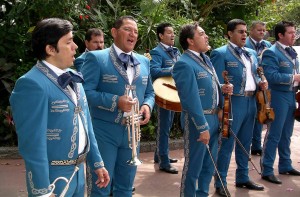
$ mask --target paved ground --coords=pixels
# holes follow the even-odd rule
[[[138,167],[138,171],[135,182],[136,192],[134,197],[175,197],[179,196],[179,191],[182,167],[184,162],[183,157],[183,150],[170,151],[171,157],[175,157],[179,159],[179,162],[175,165],[180,171],[178,175],[167,174],[158,170],[158,166],[153,163],[153,152],[143,153],[141,155],[141,159],[144,163]],[[261,179],[250,163],[249,162],[250,170],[250,175],[252,180],[265,186],[265,191],[251,191],[244,189],[237,189],[234,185],[235,166],[234,153],[231,161],[228,178],[227,180],[229,189],[232,196],[241,197],[253,196],[258,197],[300,197],[300,177],[296,177],[284,175],[279,175],[279,177],[283,182],[282,186],[269,183]],[[25,177],[24,162],[20,159],[0,159],[0,197],[23,197],[27,196],[25,184]],[[291,144],[293,165],[295,168],[300,170],[300,123],[296,122]],[[213,197],[217,196],[213,187],[213,180],[210,187],[210,196]],[[258,168],[259,166],[259,157],[257,155],[251,159]],[[275,169],[276,175],[278,175],[277,168],[277,159],[274,167]]]

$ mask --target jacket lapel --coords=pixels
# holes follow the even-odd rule
[[[57,80],[58,76],[48,67],[42,62],[40,61],[39,60],[35,66],[39,69],[37,70],[39,70],[51,81],[70,99],[75,106],[75,102],[76,103],[73,99],[69,90],[68,89],[68,88],[63,89],[58,83]]]

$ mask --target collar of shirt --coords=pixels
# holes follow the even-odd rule
[[[89,51],[86,47],[85,52],[89,52]]]
[[[173,46],[169,46],[161,42],[159,43],[162,45],[167,49],[170,47],[171,47]]]
[[[238,47],[240,46],[238,46],[235,44],[229,41],[230,45],[231,44],[233,48]],[[244,47],[240,47],[241,48],[245,50],[245,48]]]
[[[254,39],[249,36],[249,37],[256,46],[257,43],[261,43],[262,41],[262,40],[259,42],[255,41]]]
[[[282,47],[283,47],[284,50],[286,47],[290,47],[288,46],[283,44],[278,41],[275,42],[277,43]]]
[[[42,62],[48,66],[57,76],[59,76],[67,71],[65,70],[63,70],[49,63],[45,60],[42,60]]]
[[[127,53],[126,53],[119,48],[114,44],[113,45],[113,46],[117,54],[118,57],[121,53],[129,54],[127,55],[132,55],[132,51]]]
[[[246,47],[240,47],[233,43],[229,41],[229,42],[234,49],[237,47],[238,47],[246,51],[248,51],[244,48]],[[244,56],[244,55],[243,54],[243,56]]]
[[[203,58],[199,55],[201,54],[197,52],[190,49],[187,49],[190,51],[198,57],[200,57],[201,59]]]

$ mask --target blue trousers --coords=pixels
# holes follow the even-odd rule
[[[251,150],[262,150],[262,129],[263,125],[261,123],[260,124],[256,118],[254,126],[253,133],[252,143]]]
[[[252,137],[253,128],[256,114],[256,104],[255,97],[232,96],[232,110],[233,120],[231,128],[244,147],[248,154],[250,152],[250,148]],[[233,149],[234,145],[234,138],[231,134],[228,139],[223,138],[221,141],[221,145],[218,153],[217,166],[222,180],[225,186],[227,186],[226,179],[230,162]],[[249,172],[248,163],[248,156],[244,152],[242,148],[236,143],[235,150],[235,157],[237,166],[236,173],[236,183],[244,183],[249,181],[248,170]],[[218,177],[216,177],[215,186],[217,188],[223,187]]]
[[[65,196],[68,197],[84,197],[85,185],[84,167],[83,162],[79,167],[79,171],[77,171],[70,184],[66,194]],[[50,172],[49,177],[52,184],[54,180],[59,177],[64,177],[68,179],[69,181],[74,171],[75,167],[74,165],[69,165],[71,166],[50,166],[49,168]],[[55,189],[53,193],[59,196],[64,189],[67,184],[64,180],[60,180],[55,183]]]
[[[293,169],[292,164],[290,157],[291,152],[290,148],[291,138],[293,132],[294,122],[294,117],[293,115],[296,107],[295,104],[295,92],[285,92],[272,90],[271,95],[272,101],[270,106],[274,109],[275,117],[274,121],[271,124],[270,129],[265,138],[261,162],[262,162],[262,176],[266,176],[274,174],[274,169],[273,167],[277,149],[278,147],[279,161],[278,168],[279,172],[285,172]]]
[[[137,167],[128,165],[127,163],[132,157],[132,150],[129,146],[128,139],[128,132],[126,126],[103,121],[98,119],[93,119],[93,126],[95,135],[102,158],[105,166],[109,173],[109,174],[113,181],[113,196],[118,197],[132,197],[132,188],[134,180],[136,173]],[[91,193],[92,197],[109,196],[111,189],[111,181],[106,188],[99,188],[94,184],[92,184]],[[96,183],[97,178],[94,172],[92,178],[92,183]],[[138,154],[140,149],[137,149]]]
[[[184,128],[184,150],[185,160],[182,175],[180,197],[195,197],[193,196],[201,197],[207,197],[209,193],[209,187],[214,171],[214,167],[213,163],[206,146],[202,143],[197,141],[199,135],[195,128],[193,123],[188,118],[186,113],[182,119],[182,125],[186,125]],[[214,161],[216,161],[218,145],[218,137],[219,133],[218,129],[219,127],[219,123],[217,115],[205,115],[205,116],[210,128],[209,130],[210,134],[210,143],[209,141],[210,150],[213,156]]]
[[[164,168],[170,166],[169,157],[169,142],[170,130],[173,124],[174,112],[169,110],[164,109],[156,105],[157,113],[157,119],[158,123],[156,133],[156,149],[154,155],[154,160],[158,162],[160,167]]]

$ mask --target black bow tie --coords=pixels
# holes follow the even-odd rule
[[[64,89],[69,85],[74,85],[71,83],[79,83],[83,82],[83,77],[81,73],[80,72],[76,73],[74,73],[70,71],[69,71],[67,72],[66,72],[59,76],[57,79],[58,84]]]
[[[236,47],[234,48],[237,53],[237,54],[241,56],[243,53],[247,59],[250,60],[250,56],[249,52],[245,50],[240,47]]]
[[[172,57],[175,57],[178,51],[178,49],[173,47],[169,47],[165,50],[170,53]]]
[[[129,55],[125,53],[121,53],[119,56],[120,61],[122,62],[125,68],[126,71],[127,69],[127,65],[131,62],[133,66],[136,66],[141,63],[136,59],[136,58],[131,55]]]
[[[285,49],[288,54],[289,54],[292,59],[296,59],[297,55],[297,52],[291,47],[286,47]]]
[[[259,50],[263,50],[266,46],[266,45],[263,41],[261,42],[257,42],[256,45],[256,49]]]

